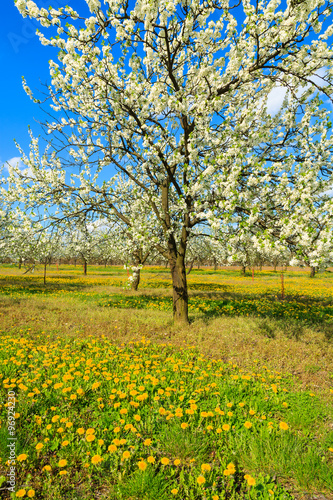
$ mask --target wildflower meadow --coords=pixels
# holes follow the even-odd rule
[[[279,499],[332,497],[333,486],[332,394],[331,371],[318,389],[299,383],[294,375],[286,370],[277,370],[272,359],[265,363],[257,357],[247,361],[228,359],[222,346],[217,350],[204,349],[205,343],[183,331],[183,341],[176,338],[162,316],[169,303],[169,284],[162,268],[151,268],[143,273],[141,293],[136,295],[125,289],[126,275],[119,269],[94,268],[92,276],[82,277],[75,268],[51,269],[47,285],[43,286],[39,275],[22,276],[7,266],[2,268],[0,376],[1,380],[0,477],[2,498],[109,499],[207,499]],[[278,279],[268,272],[258,273],[253,284],[252,276],[240,277],[232,269],[214,273],[202,270],[194,273],[190,281],[192,321],[188,331],[204,320],[208,325],[226,316],[229,321],[266,321],[299,320],[305,329],[330,325],[330,293],[333,282],[328,273],[311,282],[305,275],[286,277],[287,300],[278,302]],[[73,320],[81,308],[108,316],[113,332],[102,330],[97,319],[70,332],[66,331],[63,304],[69,302]],[[126,314],[130,322],[140,312],[149,314],[150,322],[154,320],[156,334],[142,326],[122,335],[117,314]],[[9,429],[15,430],[15,492],[6,488],[9,465],[8,455]],[[279,340],[262,334],[266,323],[261,323],[254,337],[273,343]],[[49,314],[55,307],[65,325],[55,328]],[[14,421],[7,415],[11,405],[6,400],[8,394],[14,394]],[[285,342],[302,347],[303,340],[284,335]],[[331,337],[325,329],[321,340],[329,351],[331,344]],[[15,312],[16,323],[9,329],[5,321]],[[165,338],[159,334],[162,326],[170,335]],[[32,319],[26,315],[35,308]]]

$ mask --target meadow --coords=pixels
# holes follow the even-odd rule
[[[127,272],[120,267],[88,266],[88,276],[83,276],[80,266],[50,266],[44,286],[41,267],[32,274],[25,274],[10,264],[0,267],[0,425],[0,498],[149,500],[291,499],[333,499],[333,274],[325,272],[310,280],[308,270],[295,269],[284,273],[284,299],[281,295],[281,275],[268,269],[242,277],[236,269],[193,269],[188,277],[190,301],[190,326],[177,327],[172,324],[171,279],[167,268],[149,267],[143,270],[139,291],[134,292],[127,288]],[[15,493],[7,490],[9,431],[15,433],[16,475]],[[8,394],[15,393],[15,418],[10,417]]]

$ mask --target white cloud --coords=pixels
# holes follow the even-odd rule
[[[21,170],[25,168],[26,168],[22,161],[20,157],[13,157],[5,162],[4,166],[7,171],[9,166],[16,167],[18,166]]]
[[[288,88],[278,85],[269,93],[267,101],[267,110],[270,115],[275,115],[279,111],[281,107]],[[327,86],[327,82],[323,79],[326,72],[326,68],[322,67],[317,70],[315,74],[314,74],[309,78],[312,82],[320,87],[324,87]],[[297,93],[297,97],[299,97],[311,86],[308,84],[304,87],[299,89]]]
[[[271,91],[268,96],[267,103],[267,111],[270,115],[274,115],[279,111],[281,107],[286,94],[287,90],[286,88],[279,85]]]

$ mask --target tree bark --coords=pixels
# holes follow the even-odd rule
[[[242,265],[241,270],[241,275],[245,276],[246,274],[246,266],[244,265]]]
[[[18,269],[21,269],[22,264],[22,260],[23,259],[19,258],[18,267]]]
[[[188,294],[187,287],[186,272],[185,261],[182,255],[178,255],[170,264],[172,278],[173,290],[173,318],[175,323],[187,324],[189,323],[188,312]]]
[[[186,274],[189,275],[192,269],[194,264],[194,260],[192,260],[190,264],[190,266]]]
[[[315,266],[311,266],[310,269],[311,269],[310,273],[310,277],[313,278],[314,278],[317,270]]]
[[[83,259],[83,265],[84,275],[87,275],[87,261],[84,257]]]
[[[133,279],[131,283],[131,288],[133,291],[137,291],[140,281],[140,269],[137,269],[137,270],[133,272]]]
[[[45,261],[44,263],[44,267],[43,282],[45,286],[46,284],[46,273],[47,261]]]
[[[218,267],[216,258],[213,259],[214,265],[214,271],[218,271],[217,270]]]

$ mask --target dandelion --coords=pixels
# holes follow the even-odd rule
[[[85,432],[84,428],[78,428],[76,432],[80,435],[83,435]]]
[[[249,486],[255,486],[256,482],[256,480],[252,477],[248,475],[248,477],[246,479]]]
[[[130,458],[130,452],[128,451],[124,451],[122,455],[123,460],[124,459],[126,459]]]
[[[151,439],[147,439],[143,442],[144,446],[150,446],[152,442],[152,440]]]
[[[21,497],[25,496],[26,492],[26,490],[25,489],[21,489],[17,491],[16,496],[17,497]]]
[[[29,491],[28,489],[27,495],[29,498],[33,498],[35,495],[35,490],[31,489]]]
[[[95,440],[95,435],[93,434],[88,434],[86,437],[86,441],[89,442],[93,442],[91,441]]]
[[[288,424],[284,422],[280,422],[279,426],[281,430],[288,430],[289,428]]]
[[[143,460],[142,460],[137,463],[139,464],[137,464],[140,470],[145,471],[147,467],[147,463]]]
[[[135,415],[134,416],[134,421],[135,419],[138,423],[141,419],[141,416],[137,414]]]
[[[148,462],[152,464],[155,463],[155,458],[153,456],[149,456],[147,459]]]
[[[175,459],[174,461],[174,465],[176,466],[180,465],[181,461],[179,459]]]
[[[67,465],[68,461],[65,459],[61,459],[58,463],[58,467],[65,467]]]
[[[212,500],[219,500],[219,496],[217,495],[213,495],[212,498]]]
[[[225,431],[229,431],[230,429],[230,425],[228,424],[224,424],[222,427],[223,430]]]
[[[38,443],[36,446],[36,450],[39,451],[45,446],[41,443]]]
[[[248,421],[247,420],[244,424],[244,427],[248,429],[250,429],[252,427],[252,423]]]
[[[48,472],[51,471],[51,466],[50,465],[46,465],[41,469],[46,471]]]
[[[91,462],[95,465],[100,463],[101,461],[102,463],[102,457],[100,455],[96,455],[92,457]]]
[[[202,472],[209,471],[211,470],[211,466],[208,464],[202,464],[201,466],[201,470]]]
[[[27,455],[25,454],[21,454],[17,456],[17,460],[20,461],[25,461],[27,459]]]
[[[163,457],[161,460],[161,462],[163,465],[167,465],[171,462],[170,461],[167,457]]]
[[[68,472],[65,470],[61,471],[60,470],[59,475],[66,475]]]
[[[197,483],[200,485],[204,484],[206,482],[206,478],[205,480],[204,475],[203,477],[202,475],[197,478]]]
[[[117,446],[113,444],[111,444],[110,446],[109,444],[108,451],[112,453],[116,451],[117,450]]]
[[[178,493],[178,489],[176,488],[175,488],[171,490],[171,492],[174,496],[175,495]]]

